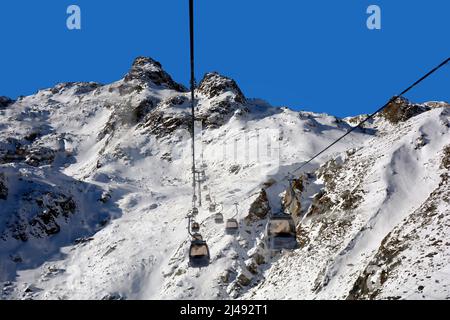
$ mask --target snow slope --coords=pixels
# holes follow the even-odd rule
[[[14,102],[2,97],[0,109],[0,284],[3,299],[175,299],[286,298],[291,299],[448,297],[448,242],[448,227],[431,220],[423,223],[420,213],[433,203],[437,217],[448,218],[448,185],[441,176],[448,170],[443,163],[444,149],[449,143],[449,107],[443,103],[420,105],[420,113],[394,124],[380,116],[368,128],[356,132],[307,168],[308,173],[296,173],[302,180],[303,188],[297,192],[298,209],[294,213],[298,225],[300,249],[269,256],[263,245],[263,229],[270,209],[274,212],[282,209],[281,198],[289,185],[285,178],[295,168],[354,125],[354,119],[338,119],[332,116],[272,107],[262,100],[246,98],[234,81],[215,73],[206,74],[197,91],[197,120],[203,122],[203,131],[196,133],[197,163],[205,165],[206,179],[198,221],[211,250],[211,265],[201,270],[188,268],[187,253],[189,242],[186,215],[191,206],[192,192],[189,123],[189,95],[184,87],[174,82],[155,60],[139,57],[123,79],[111,84],[81,83],[60,84]],[[210,193],[228,219],[234,216],[234,203],[239,203],[240,234],[236,237],[224,234],[224,225],[215,223],[205,198]],[[412,228],[418,234],[405,240],[405,257],[400,264],[383,260],[384,246],[392,246]],[[431,265],[422,261],[431,247],[419,239],[427,236],[439,245]],[[417,275],[403,283],[404,269]],[[414,287],[426,283],[419,295]],[[329,158],[338,159],[322,166]],[[412,265],[417,258],[422,263]]]
[[[423,255],[428,251],[433,251],[433,246],[422,242],[428,238],[448,244],[448,225],[431,228],[414,223],[414,229],[421,235],[407,241],[400,237],[396,239],[398,246],[408,248],[408,258],[393,250],[397,258],[390,266],[376,256],[384,250],[382,244],[388,243],[396,232],[406,237],[411,230],[413,216],[418,216],[429,204],[432,193],[443,192],[434,196],[441,203],[432,214],[442,213],[444,220],[448,213],[448,184],[442,182],[449,170],[442,165],[444,147],[449,145],[449,111],[446,107],[433,109],[394,127],[386,123],[379,123],[377,136],[369,139],[355,152],[349,155],[337,165],[324,166],[323,171],[308,183],[321,184],[327,179],[325,196],[318,202],[327,203],[318,211],[313,211],[301,221],[301,235],[306,238],[303,248],[283,256],[265,273],[265,279],[248,293],[247,298],[320,299],[372,298],[436,298],[443,299],[449,297],[449,279],[441,276],[448,266],[448,248],[444,245],[440,256],[436,256],[434,264],[427,265],[415,274],[409,271],[406,277],[404,273],[416,264],[434,258]],[[420,289],[425,282],[432,287],[427,293]],[[387,278],[394,282],[396,287],[385,288]],[[391,279],[393,271],[389,269],[394,267],[400,278]],[[361,270],[365,270],[365,277],[361,278]],[[384,294],[378,295],[379,289]]]

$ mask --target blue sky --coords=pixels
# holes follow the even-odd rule
[[[224,1],[196,0],[196,27],[197,75],[198,81],[207,71],[216,71],[234,78],[248,97],[261,97],[273,104],[343,116],[370,112],[450,55],[450,1],[446,0],[345,0],[341,1],[331,0],[300,1],[296,0],[230,0]],[[42,88],[50,87],[59,82],[72,81],[95,81],[106,83],[117,80],[125,74],[136,56],[145,55],[159,60],[176,81],[187,84],[189,68],[187,0],[130,0],[126,1],[88,0],[0,1],[1,69],[0,94],[12,97],[31,94]],[[408,95],[412,100],[450,100],[450,65]],[[72,4],[80,5],[82,12],[82,31],[69,31],[66,27],[66,8]],[[366,8],[373,3],[382,8],[382,30],[371,31],[366,28]]]

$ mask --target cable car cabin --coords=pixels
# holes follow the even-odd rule
[[[269,249],[273,250],[292,249],[297,248],[296,231],[295,225],[294,221],[290,215],[281,215],[279,216],[272,216],[269,220],[266,227],[266,239]]]
[[[195,216],[196,214],[197,216],[199,212],[198,208],[194,207],[192,210],[192,214]]]
[[[214,220],[216,224],[217,223],[219,224],[224,222],[224,218],[223,214],[219,212],[220,213],[216,213],[214,216]]]
[[[210,203],[209,210],[212,214],[213,211],[214,213],[216,209],[216,204],[212,203],[211,205]]]
[[[202,240],[193,240],[191,243],[189,251],[189,266],[195,268],[199,268],[206,267],[209,265],[210,261],[210,254],[209,249],[206,242]]]
[[[228,219],[225,226],[225,233],[229,235],[235,235],[238,231],[239,229],[239,225],[237,220],[235,219]]]
[[[211,197],[208,193],[208,195],[206,195],[206,201],[211,202]]]
[[[196,222],[193,222],[191,227],[191,231],[194,233],[196,233],[200,231],[200,224]]]
[[[196,233],[192,235],[193,240],[196,240],[203,241],[203,238],[201,234],[200,233]]]

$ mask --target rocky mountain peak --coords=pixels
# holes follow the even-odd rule
[[[429,108],[425,106],[412,103],[407,99],[403,97],[398,97],[385,108],[380,115],[387,120],[393,124],[397,124],[397,123],[406,121],[411,118],[429,110]]]
[[[233,79],[223,76],[216,72],[210,72],[212,73],[207,73],[199,84],[198,91],[203,94],[209,98],[217,97],[227,92],[231,92],[234,96],[234,102],[245,103],[246,99],[244,95],[237,84]]]
[[[163,70],[161,63],[149,57],[141,57],[136,58],[133,63],[131,68],[124,78],[124,82],[130,82],[136,80],[139,82],[148,84],[151,83],[156,86],[165,87],[174,90],[182,92],[186,91],[185,87],[175,82],[168,73]]]

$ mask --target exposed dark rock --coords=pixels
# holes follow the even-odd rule
[[[6,108],[13,103],[15,102],[13,100],[9,98],[4,96],[0,96],[0,109],[5,108]]]
[[[304,190],[303,181],[303,177],[298,178],[300,179],[295,179],[291,181],[291,185],[286,191],[282,200],[282,204],[285,209],[294,217],[300,217],[301,213],[301,203],[300,198],[301,194]]]
[[[250,257],[253,259],[254,263],[256,263],[258,265],[262,265],[266,263],[265,258],[261,253],[257,252]]]
[[[7,200],[8,194],[7,181],[6,177],[4,173],[0,173],[0,200]]]
[[[325,186],[328,190],[334,190],[336,187],[336,183],[335,179],[339,172],[342,168],[342,164],[337,160],[336,159],[332,159],[327,162],[318,169],[317,173],[317,177],[324,180]]]
[[[249,109],[235,102],[233,102],[231,97],[227,96],[224,100],[212,102],[210,106],[207,110],[201,110],[198,115],[198,120],[202,121],[205,128],[209,128],[213,129],[218,128],[223,125],[234,115],[241,115],[249,113]]]
[[[30,133],[24,137],[25,140],[31,143],[35,141],[39,136],[40,138],[40,133],[38,132],[32,132]]]
[[[147,98],[140,101],[137,105],[133,105],[131,101],[129,101],[113,107],[113,111],[105,125],[98,135],[97,140],[100,141],[108,135],[113,135],[116,130],[121,126],[130,125],[134,125],[138,123],[146,121],[145,119],[154,108],[158,102],[151,98]]]
[[[198,88],[198,92],[210,98],[216,98],[225,93],[230,93],[218,99],[212,100],[209,107],[206,109],[200,109],[198,113],[198,120],[202,120],[204,128],[218,128],[224,124],[234,115],[241,116],[249,112],[248,108],[244,106],[246,99],[237,85],[235,81],[226,77],[222,76],[217,73],[207,73]]]
[[[126,82],[136,80],[145,84],[148,83],[152,83],[158,86],[164,86],[170,89],[182,92],[188,91],[183,86],[175,82],[168,73],[167,73],[162,69],[162,65],[158,62],[148,57],[139,57],[135,59],[135,60],[130,70],[123,80]]]
[[[262,189],[258,198],[254,201],[250,207],[248,215],[245,219],[245,222],[248,224],[266,218],[268,214],[270,211],[270,206],[268,200],[266,190]]]
[[[227,269],[221,274],[220,279],[222,283],[227,284],[232,282],[236,277],[236,271],[232,269]]]
[[[19,212],[14,217],[15,221],[10,221],[8,225],[13,238],[26,242],[30,237],[41,238],[57,234],[61,229],[60,224],[74,214],[76,209],[76,205],[73,199],[65,194],[48,192],[43,193],[40,191],[34,191],[22,196],[20,208],[23,212]]]
[[[76,245],[83,244],[90,242],[94,240],[94,238],[90,237],[82,237],[84,238],[79,238],[74,241],[75,246]]]
[[[258,274],[258,264],[253,260],[248,260],[250,261],[246,262],[246,267],[249,272],[254,275]]]
[[[51,164],[54,160],[56,155],[55,151],[49,148],[45,147],[33,147],[29,149],[28,148],[25,162],[28,164],[35,167],[39,167],[39,166]]]
[[[297,241],[299,245],[300,248],[303,248],[307,246],[311,241],[311,240],[308,235],[309,234],[303,227],[301,223],[299,224],[298,224],[296,229],[297,237]]]
[[[161,157],[161,160],[164,160],[168,162],[172,162],[172,158],[171,153],[167,152],[168,153],[164,153]]]
[[[450,170],[450,145],[449,145],[444,148],[444,155],[442,159],[442,167],[446,169]]]
[[[234,94],[233,102],[241,103],[245,103],[246,99],[236,82],[232,79],[222,76],[216,72],[206,74],[200,83],[198,89],[199,92],[205,95],[209,98],[213,98],[218,96],[226,92],[230,92]]]
[[[393,124],[397,124],[397,123],[406,121],[411,118],[429,110],[429,108],[421,105],[414,104],[409,101],[405,98],[399,97],[394,101],[392,102],[379,114],[384,118]]]
[[[142,121],[145,117],[154,107],[154,101],[151,99],[146,99],[142,101],[139,104],[133,111],[134,122],[138,123]]]
[[[238,274],[237,279],[237,283],[244,287],[250,285],[252,278],[250,275],[246,274],[245,274],[241,272],[241,273]]]
[[[155,135],[159,138],[167,136],[179,129],[184,129],[188,130],[190,125],[191,117],[187,114],[180,115],[168,114],[163,111],[155,110],[146,117],[144,127],[148,128],[148,132]]]
[[[190,101],[186,96],[180,95],[175,95],[177,96],[173,96],[165,100],[160,103],[160,107],[163,108],[177,107],[182,106]]]
[[[341,206],[343,210],[353,210],[357,208],[359,204],[363,199],[361,195],[356,191],[352,192],[349,190],[347,190],[342,193],[341,198],[342,198],[342,202]]]
[[[1,147],[0,150],[0,164],[8,163],[24,161],[26,156],[27,149],[22,143],[22,142],[15,138],[7,138],[5,142],[0,142]]]
[[[241,166],[236,164],[237,165],[232,165],[228,171],[230,172],[228,173],[234,174],[238,174],[241,169]]]
[[[81,95],[89,93],[102,86],[101,84],[94,82],[69,82],[65,83],[62,83],[58,84],[54,87],[51,90],[52,94],[60,94],[67,90],[74,89],[73,93],[76,95]]]
[[[171,108],[181,108],[188,107],[187,104],[189,100],[186,96],[180,95],[173,96],[158,103],[156,107],[151,110],[145,117],[139,126],[146,129],[144,133],[149,133],[154,135],[159,138],[167,136],[179,129],[190,130],[191,118],[190,113],[182,111],[183,112],[172,112]],[[167,157],[163,156],[167,161],[171,161],[171,157]]]
[[[311,205],[307,213],[307,215],[318,215],[323,214],[329,211],[332,207],[336,205],[330,198],[326,192],[325,190],[321,190],[320,192],[313,197],[313,200]]]
[[[398,226],[384,238],[377,252],[355,282],[353,287],[349,294],[347,299],[377,299],[382,291],[384,285],[389,278],[396,278],[396,274],[400,272],[405,274],[411,271],[412,277],[416,277],[416,273],[412,272],[413,265],[420,269],[425,267],[430,268],[429,271],[437,270],[438,265],[432,263],[433,258],[446,251],[448,244],[444,244],[445,235],[443,234],[441,240],[431,236],[428,240],[430,244],[422,247],[418,244],[427,241],[427,236],[424,237],[418,230],[432,230],[431,226],[436,224],[436,218],[440,221],[438,225],[446,225],[439,219],[443,219],[445,215],[437,216],[438,212],[438,208],[435,202],[440,201],[445,199],[446,195],[450,193],[448,186],[449,181],[448,176],[445,174],[441,176],[443,179],[438,188],[433,191],[428,198],[418,209],[413,212]],[[412,249],[412,245],[414,250],[418,252],[422,251],[423,257],[428,259],[419,259],[413,264],[404,260],[406,254]],[[422,250],[426,247],[426,251]]]
[[[347,298],[348,300],[363,299],[375,299],[379,293],[388,276],[388,273],[397,266],[401,261],[397,258],[399,254],[404,248],[404,244],[396,238],[389,238],[393,234],[389,234],[383,241],[375,258],[366,268],[356,281]]]

